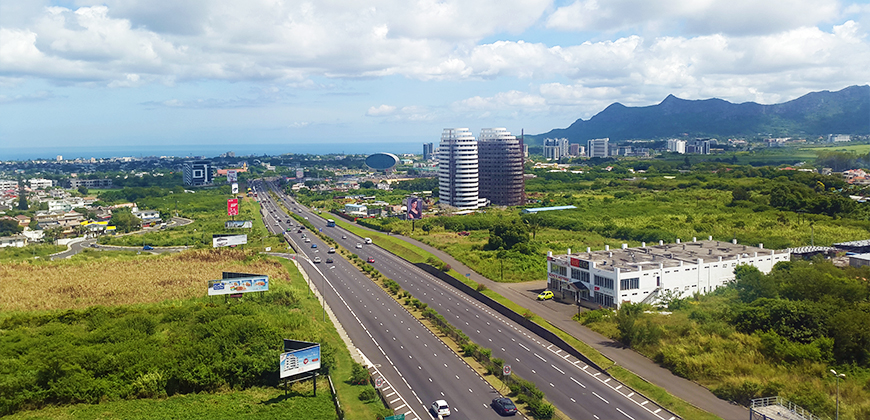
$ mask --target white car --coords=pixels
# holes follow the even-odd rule
[[[335,249],[336,248],[331,248],[333,247],[329,248],[328,253],[330,253],[331,254],[336,252]]]
[[[311,239],[309,238],[305,238],[304,242],[306,243],[310,243],[311,241]]]
[[[437,416],[441,416],[445,417],[451,414],[449,406],[445,400],[438,400],[433,402],[430,408],[433,414]]]
[[[362,249],[362,245],[361,243],[357,243],[356,246],[357,249]]]
[[[321,258],[319,257],[315,257],[313,261],[315,262],[313,263],[319,263],[321,262]]]

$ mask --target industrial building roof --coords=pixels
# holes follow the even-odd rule
[[[566,206],[547,207],[523,209],[522,212],[525,213],[535,213],[545,211],[552,211],[561,210],[574,209],[577,207],[572,205]]]

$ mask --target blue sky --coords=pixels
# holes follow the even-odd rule
[[[658,103],[670,93],[686,99],[722,98],[734,102],[779,103],[810,92],[870,83],[870,3],[826,0],[592,0],[564,1],[532,0],[335,0],[331,1],[259,0],[123,0],[46,2],[37,0],[3,0],[0,4],[0,160],[4,150],[79,146],[96,147],[143,144],[166,146],[263,144],[320,146],[329,153],[331,144],[377,144],[390,143],[437,142],[444,127],[469,127],[475,134],[483,127],[504,127],[513,132],[540,133],[588,118],[615,101],[634,107]]]

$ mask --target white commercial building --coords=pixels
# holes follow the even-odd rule
[[[439,163],[439,195],[440,203],[463,210],[476,209],[486,204],[486,199],[479,199],[478,145],[469,128],[449,128],[443,130],[437,156]]]
[[[667,143],[667,151],[674,152],[682,154],[686,154],[686,141],[682,140],[674,139],[669,139]]]
[[[600,139],[591,139],[587,141],[587,156],[590,158],[601,157],[605,158],[609,156],[609,138],[602,138]]]
[[[727,242],[713,241],[711,236],[710,240],[681,243],[678,238],[677,243],[648,246],[644,244],[639,248],[629,248],[624,244],[622,249],[589,250],[579,253],[554,256],[551,252],[547,257],[548,287],[561,300],[576,301],[587,306],[617,307],[623,302],[655,304],[664,297],[687,297],[696,293],[705,294],[725,285],[735,279],[734,269],[742,264],[754,266],[768,274],[777,262],[790,260],[790,251],[764,249],[762,244],[756,247]]]
[[[12,180],[6,180],[0,179],[0,191],[13,190],[18,190],[18,181]]]
[[[48,179],[40,179],[34,178],[29,180],[29,185],[32,190],[49,188],[53,186],[53,181]]]
[[[554,160],[559,160],[563,157],[569,156],[569,142],[567,138],[551,139],[553,138],[546,138],[543,142],[543,154],[545,159]]]

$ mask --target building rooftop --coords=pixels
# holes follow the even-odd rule
[[[523,213],[535,213],[543,211],[552,211],[561,210],[576,209],[576,206],[570,205],[566,206],[546,207],[536,208],[522,209]]]
[[[554,260],[569,263],[568,256],[594,262],[597,269],[612,270],[617,267],[621,272],[646,270],[658,268],[660,264],[665,268],[672,267],[677,267],[683,264],[692,265],[698,263],[698,258],[706,262],[733,260],[744,258],[754,257],[755,253],[768,255],[772,253],[780,254],[787,253],[789,250],[776,250],[764,249],[761,243],[758,247],[719,241],[706,240],[677,243],[659,244],[634,248],[610,249],[553,256]]]

